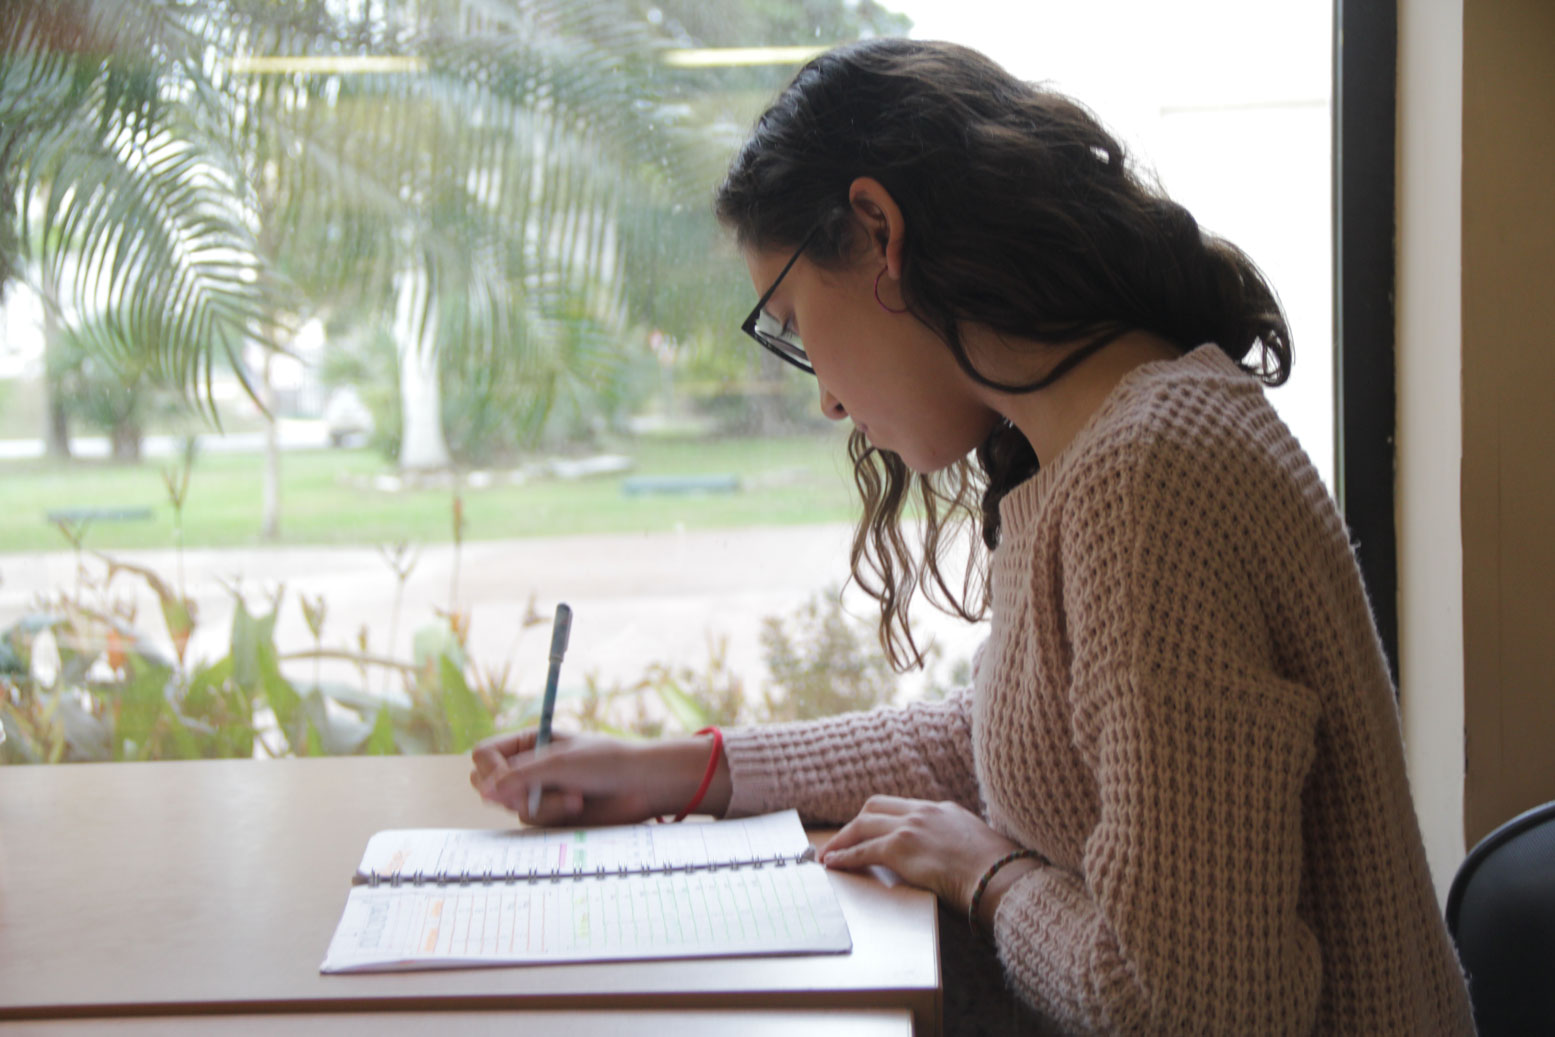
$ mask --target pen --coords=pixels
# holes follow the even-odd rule
[[[551,739],[551,731],[561,663],[569,640],[572,612],[567,604],[559,603],[554,617],[547,678],[535,744],[535,751],[537,756]],[[532,820],[539,808],[542,786],[536,782],[529,790],[529,816]]]

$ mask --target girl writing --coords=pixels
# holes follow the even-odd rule
[[[1288,378],[1291,337],[1273,291],[1251,262],[1132,172],[1118,143],[1074,101],[1016,80],[976,52],[948,44],[879,39],[836,49],[806,64],[758,122],[716,194],[718,218],[735,233],[759,299],[743,330],[818,381],[822,411],[855,426],[849,443],[864,506],[852,553],[853,578],[879,602],[882,644],[899,667],[920,661],[907,613],[919,590],[970,619],[991,615],[972,687],[939,702],[641,745],[579,736],[536,758],[532,732],[499,736],[475,750],[473,783],[535,824],[619,823],[682,810],[702,782],[701,811],[735,815],[796,806],[808,821],[842,826],[820,853],[829,868],[884,866],[934,893],[992,944],[987,968],[1017,996],[1025,1023],[1070,1033],[1472,1033],[1465,988],[1437,908],[1407,785],[1393,691],[1344,525],[1316,472],[1261,391]],[[960,574],[945,571],[944,546],[969,523],[988,550]],[[534,817],[526,800],[532,783],[546,790]]]

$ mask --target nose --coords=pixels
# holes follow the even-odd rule
[[[820,407],[823,414],[829,419],[836,421],[842,420],[848,416],[848,412],[842,403],[822,384],[820,390]]]

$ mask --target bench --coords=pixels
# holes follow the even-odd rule
[[[726,493],[739,491],[740,481],[736,475],[724,475],[637,476],[623,480],[621,488],[624,495],[631,496],[650,494]]]
[[[78,525],[102,522],[147,521],[153,517],[152,509],[146,507],[130,508],[108,508],[86,507],[48,510],[45,518],[50,524],[57,525],[63,524]]]

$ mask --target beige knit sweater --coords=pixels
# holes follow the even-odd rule
[[[1472,1034],[1466,991],[1433,894],[1406,779],[1394,696],[1344,525],[1314,469],[1253,380],[1213,345],[1177,360],[1142,365],[1123,380],[1063,454],[1002,501],[1003,540],[992,558],[993,619],[973,688],[941,702],[729,733],[726,744],[733,782],[732,815],[793,805],[815,822],[844,823],[873,792],[956,801],[982,814],[994,829],[1052,862],[1019,878],[999,904],[994,936],[1009,982],[1028,1004],[1067,1033],[1409,1035]]]

